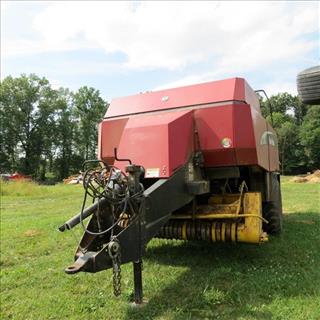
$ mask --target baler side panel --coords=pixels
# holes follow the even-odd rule
[[[155,115],[146,115],[137,117],[133,117],[128,120],[123,131],[118,148],[118,157],[129,159],[134,163],[138,163],[144,167],[146,171],[146,178],[163,178],[170,177],[176,169],[184,165],[188,160],[189,155],[192,153],[192,130],[193,124],[192,111],[182,111],[178,112],[171,112]],[[115,165],[123,170],[128,163],[115,161]]]
[[[257,95],[247,82],[245,80],[245,94],[246,100],[245,98],[246,103],[252,107],[260,113],[261,113],[260,104],[259,100]]]
[[[194,111],[195,121],[199,136],[200,146],[203,153],[206,167],[225,166],[229,166],[236,165],[236,156],[234,147],[233,124],[233,105],[225,105],[225,106],[202,109],[198,109]],[[222,145],[222,139],[229,138],[232,144],[229,148],[224,148]]]
[[[105,120],[100,123],[99,134],[99,158],[104,161],[111,165],[114,163],[114,148],[118,148],[122,135],[124,128],[127,123],[129,118],[122,118],[124,119],[110,120]]]
[[[124,130],[119,146],[118,153],[118,157],[130,159],[134,163],[138,163],[145,168],[147,177],[167,177],[167,172],[169,155],[168,152],[168,124],[164,123],[154,124],[153,126],[147,125],[148,120],[140,118],[130,118]],[[125,171],[126,162],[115,161],[115,166]]]
[[[237,105],[233,107],[234,138],[234,143],[236,155],[236,160],[238,165],[254,165],[258,163],[256,147],[253,129],[253,126],[251,114],[251,109],[249,105],[245,104],[241,105]]]
[[[191,155],[194,149],[194,139],[193,130],[194,132],[193,123],[193,113],[194,112],[190,111],[169,124],[169,171],[171,174],[177,169],[186,163]]]
[[[257,153],[257,155],[258,165],[268,171],[270,170],[269,161],[269,151],[268,144],[264,144],[260,142],[263,136],[267,131],[267,129],[268,129],[266,120],[263,117],[255,108],[251,107],[251,112],[253,123],[254,134]]]
[[[269,161],[270,171],[278,171],[280,170],[279,163],[279,159],[278,142],[276,133],[269,123],[267,123],[267,130],[273,134],[272,139],[274,141],[270,141],[270,136],[269,139]]]

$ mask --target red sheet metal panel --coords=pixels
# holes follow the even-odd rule
[[[267,130],[269,134],[268,137],[268,141],[269,161],[269,166],[270,171],[278,171],[280,170],[279,161],[278,142],[278,140],[276,134],[274,130],[268,122],[267,124]]]
[[[118,149],[118,158],[129,158],[134,163],[144,166],[146,170],[146,177],[169,177],[178,168],[186,163],[194,149],[200,149],[203,153],[206,167],[213,167],[247,165],[258,165],[267,170],[278,170],[279,166],[276,139],[273,130],[262,116],[257,96],[247,83],[242,78],[234,78],[225,80],[137,95],[113,100],[107,113],[108,117],[100,125],[99,153],[101,159],[112,164],[114,160],[114,147]],[[115,165],[123,169],[128,163],[115,162]],[[191,107],[186,109],[176,109],[179,107]],[[198,135],[193,134],[196,128]]]
[[[146,171],[146,177],[152,178],[157,177],[169,177],[178,168],[186,163],[192,151],[193,145],[192,143],[193,139],[192,130],[193,124],[192,111],[180,111],[154,115],[147,115],[123,119],[113,120],[104,120],[102,124],[101,139],[103,141],[100,155],[101,159],[110,161],[110,154],[114,147],[118,147],[118,158],[128,158],[135,164],[142,165]],[[108,134],[117,127],[117,133],[116,137],[112,139],[108,139]],[[115,161],[114,165],[123,170],[127,164],[123,162]]]
[[[236,158],[234,146],[233,117],[233,104],[228,105],[195,110],[194,112],[196,127],[199,134],[200,148],[203,152],[205,160],[205,166],[209,167],[220,166],[228,166],[236,164]],[[224,141],[228,142],[224,145],[223,145]]]
[[[242,101],[246,101],[245,82],[243,78],[232,78],[230,79],[222,80],[199,84],[177,88],[164,90],[153,92],[149,92],[121,98],[116,98],[112,100],[105,117],[114,117],[122,115],[133,114],[175,108],[185,106],[199,105],[209,103],[235,100]]]
[[[258,165],[267,170],[269,170],[269,159],[268,144],[266,143],[262,143],[262,139],[263,135],[267,132],[267,122],[259,112],[253,108],[251,108],[251,112],[253,125],[253,130],[255,139],[255,143],[257,152]]]
[[[193,110],[188,112],[183,112],[181,116],[174,121],[169,124],[169,173],[172,173],[181,166],[187,162],[192,153],[194,149],[194,139],[193,116]]]
[[[198,148],[203,152],[206,167],[245,165],[259,165],[269,171],[269,145],[261,143],[261,137],[267,130],[267,124],[260,114],[255,109],[248,105],[231,103],[226,105],[196,109],[188,111],[170,111],[158,114],[148,114],[117,119],[105,119],[101,125],[101,159],[111,164],[114,160],[114,147],[118,149],[118,158],[129,158],[134,163],[145,167],[147,177],[169,177],[177,168],[186,163],[194,148],[195,143],[199,144]],[[115,165],[123,169],[127,163],[116,162]],[[194,135],[193,121],[198,132],[198,136]],[[273,168],[277,167],[273,163]]]
[[[234,143],[236,155],[236,159],[237,165],[251,165],[258,164],[255,140],[254,135],[252,118],[251,113],[251,106],[246,104],[241,105],[237,105],[233,107],[234,138]]]
[[[246,103],[250,105],[252,108],[256,109],[259,113],[261,112],[260,108],[260,104],[258,96],[249,85],[246,81],[244,81],[245,87],[245,92],[246,100],[245,98]]]
[[[258,163],[251,113],[251,107],[246,104],[230,104],[224,106],[195,110],[196,126],[199,132],[200,145],[205,157],[205,165],[209,167],[222,166],[245,165],[254,165]]]
[[[102,159],[109,164],[113,164],[114,160],[114,148],[118,148],[122,135],[125,126],[129,118],[123,118],[121,119],[109,120],[105,120],[100,123],[99,130],[99,142],[98,149],[99,158]]]

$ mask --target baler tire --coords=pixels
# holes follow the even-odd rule
[[[303,103],[308,104],[319,104],[320,102],[320,66],[315,66],[302,71],[297,76],[297,89]]]
[[[263,217],[269,222],[263,224],[263,229],[269,234],[277,235],[281,233],[283,228],[282,200],[281,198],[280,183],[276,174],[272,174],[271,185],[271,197],[272,201],[264,202],[263,207]]]

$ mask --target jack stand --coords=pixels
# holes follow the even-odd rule
[[[143,298],[142,279],[142,261],[140,260],[136,262],[133,262],[134,280],[134,304],[138,306],[140,306],[143,302]]]

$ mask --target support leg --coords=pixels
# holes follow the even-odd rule
[[[143,301],[142,279],[142,261],[140,260],[136,262],[133,262],[134,276],[134,300],[135,304],[141,304]]]

